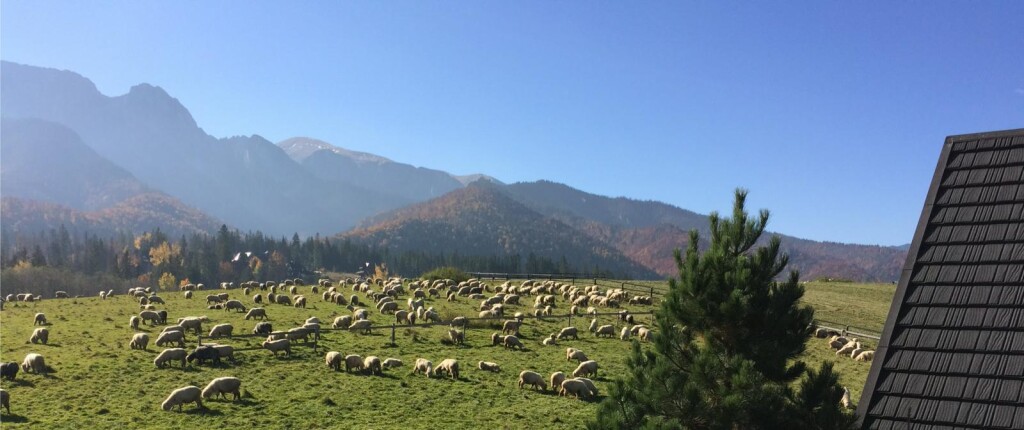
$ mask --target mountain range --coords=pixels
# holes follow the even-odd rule
[[[159,87],[141,83],[123,95],[112,97],[101,94],[90,80],[71,72],[5,62],[0,63],[0,113],[3,117],[0,161],[3,231],[25,234],[63,224],[78,229],[105,232],[123,230],[140,231],[158,227],[173,233],[213,231],[223,223],[242,230],[259,230],[275,236],[329,234],[398,251],[406,250],[489,255],[533,253],[580,268],[598,267],[625,275],[646,278],[674,275],[673,249],[685,246],[691,228],[706,233],[708,217],[669,204],[596,195],[549,181],[506,184],[482,173],[462,176],[397,162],[372,154],[347,150],[313,138],[295,137],[275,144],[257,135],[216,138],[202,131],[185,107]],[[811,241],[782,235],[784,247],[791,257],[791,266],[810,278],[823,276],[867,280],[895,280],[905,258],[906,249]]]

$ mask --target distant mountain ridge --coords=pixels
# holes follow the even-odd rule
[[[458,175],[397,162],[373,154],[345,149],[311,138],[297,137],[274,144],[257,135],[215,139],[198,126],[187,109],[158,86],[138,84],[125,94],[111,98],[100,93],[90,80],[71,72],[4,62],[0,63],[0,110],[3,114],[2,192],[4,199],[4,228],[52,228],[57,221],[107,231],[165,225],[164,231],[204,231],[222,222],[243,230],[259,230],[272,236],[330,234],[358,227],[342,236],[398,249],[449,249],[484,253],[531,252],[570,260],[577,266],[597,265],[644,277],[675,275],[672,251],[685,246],[690,229],[707,232],[707,217],[669,204],[596,195],[550,181],[505,184],[485,174]],[[790,268],[800,270],[804,278],[827,277],[885,281],[897,279],[907,248],[828,243],[783,236],[783,246],[792,258]]]

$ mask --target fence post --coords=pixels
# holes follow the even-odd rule
[[[201,340],[201,334],[197,334],[197,346],[201,346],[202,345]]]
[[[391,333],[391,346],[396,346],[395,338],[396,334],[396,323],[392,322]]]
[[[568,314],[568,326],[572,326],[572,321],[571,323],[572,317],[572,313],[570,308],[570,312]]]

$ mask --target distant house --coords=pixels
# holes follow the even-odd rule
[[[984,429],[1003,428],[1024,429],[1024,129],[955,136],[946,139],[883,333],[857,411],[864,429]]]

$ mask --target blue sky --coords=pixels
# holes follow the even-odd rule
[[[770,208],[773,230],[817,240],[895,245],[910,242],[945,135],[1024,127],[1024,2],[792,2],[777,4],[746,2],[241,2],[59,2],[4,0],[0,6],[0,58],[21,63],[72,70],[94,81],[105,95],[120,95],[139,82],[157,84],[179,99],[207,132],[217,137],[258,134],[276,142],[294,136],[308,136],[404,162],[463,174],[482,172],[508,182],[550,179],[598,194],[660,200],[702,213],[728,211],[734,187],[749,188],[751,208]]]

